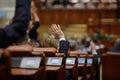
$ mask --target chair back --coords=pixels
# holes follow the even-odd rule
[[[11,80],[11,70],[10,72],[11,66],[10,67],[11,63],[11,62],[9,54],[6,50],[0,50],[0,80]]]
[[[109,79],[112,80],[120,80],[120,73],[119,75],[120,71],[120,68],[119,70],[120,66],[120,53],[111,52],[107,52],[106,55],[105,54],[102,58],[102,76],[103,80]]]

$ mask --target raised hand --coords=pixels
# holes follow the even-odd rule
[[[56,37],[60,39],[60,38],[64,37],[64,33],[62,31],[60,27],[60,25],[52,24],[50,28],[50,33]]]

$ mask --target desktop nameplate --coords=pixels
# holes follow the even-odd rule
[[[84,63],[85,63],[85,58],[78,58],[78,62],[79,64]]]
[[[13,57],[12,60],[12,67],[17,68],[39,68],[40,66],[41,60],[42,58],[38,57],[40,58],[36,57],[20,57],[22,58],[18,57],[20,58],[16,57]]]
[[[75,64],[75,58],[66,58],[66,64]]]
[[[46,65],[62,65],[62,62],[63,58],[61,57],[48,57]]]

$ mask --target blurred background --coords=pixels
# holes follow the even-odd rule
[[[120,37],[120,0],[34,0],[37,8],[38,9],[37,11],[38,17],[39,15],[41,25],[39,29],[39,37],[48,37],[49,35],[48,31],[51,24],[60,24],[68,40],[69,39],[74,39],[78,40],[79,39],[83,39],[86,37],[95,38],[101,40],[106,40],[113,41],[118,38]],[[0,0],[0,27],[4,27],[10,19],[12,19],[14,12],[15,0]]]

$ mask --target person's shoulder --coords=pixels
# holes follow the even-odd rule
[[[108,52],[120,52],[120,48],[114,47],[113,47],[109,49]]]
[[[69,44],[69,41],[65,40],[61,40],[60,43],[63,44]]]

